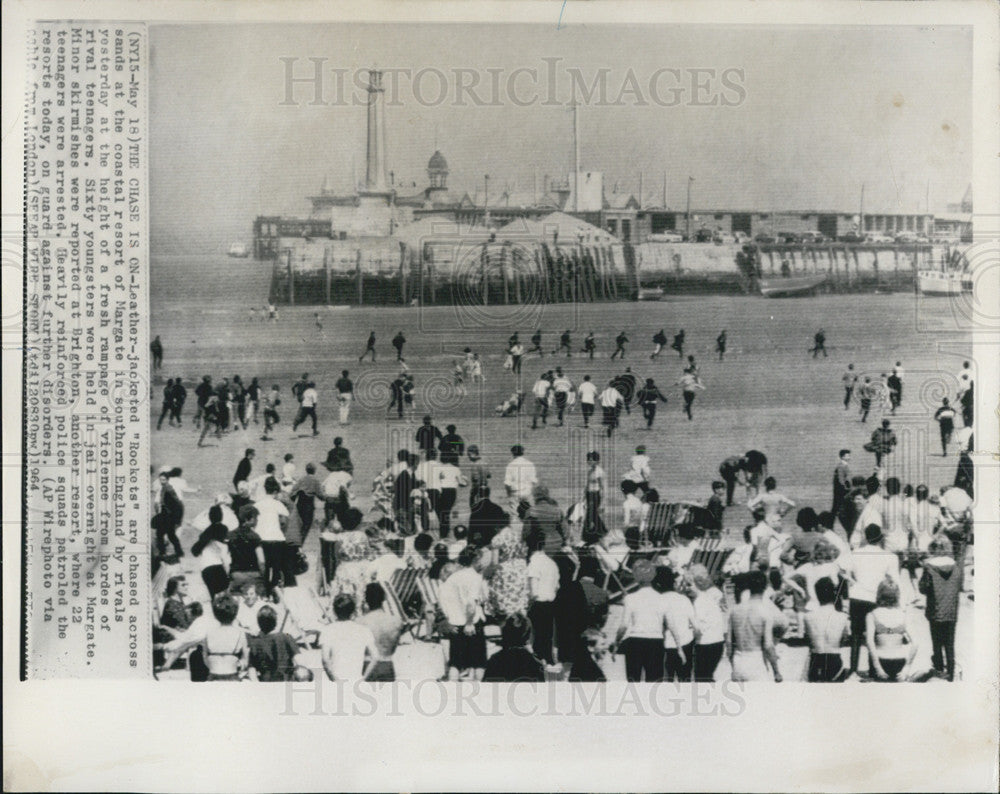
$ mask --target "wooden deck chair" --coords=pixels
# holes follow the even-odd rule
[[[386,594],[386,609],[403,623],[405,632],[417,639],[424,621],[424,606],[425,600],[418,585],[422,572],[412,568],[405,568],[394,571],[390,580],[380,582]]]
[[[593,552],[601,568],[603,582],[599,585],[608,593],[609,602],[613,602],[619,599],[623,599],[626,594],[638,588],[627,568],[613,569],[602,555]]]
[[[691,565],[704,565],[710,577],[717,580],[721,573],[722,567],[733,549],[723,547],[721,537],[706,537],[700,540],[698,547],[693,554],[691,560]]]
[[[427,575],[427,570],[419,571],[416,582],[423,599],[426,622],[423,635],[420,639],[430,640],[434,639],[434,631],[435,621],[439,607],[439,601],[440,581],[432,579]]]
[[[672,528],[674,511],[674,505],[667,503],[655,503],[650,506],[650,511],[646,520],[644,535],[654,546],[662,547],[669,546],[672,539]]]

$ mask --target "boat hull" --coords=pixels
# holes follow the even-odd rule
[[[918,288],[921,295],[930,296],[953,296],[972,291],[971,280],[964,278],[962,273],[958,272],[924,271],[918,271]]]
[[[759,282],[761,294],[766,297],[783,297],[807,294],[825,282],[827,278],[825,274],[807,276],[795,276],[770,279],[763,279]]]

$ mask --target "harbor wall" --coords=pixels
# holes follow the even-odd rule
[[[535,302],[589,302],[633,299],[641,287],[661,287],[667,294],[700,293],[724,294],[757,292],[755,286],[735,264],[741,246],[704,243],[646,243],[636,246],[616,244],[554,244],[518,239],[484,241],[483,237],[433,240],[410,244],[397,236],[341,240],[286,238],[273,264],[271,300],[281,303],[370,305],[443,304],[497,304]],[[885,246],[830,244],[813,246],[775,245],[759,247],[761,278],[781,278],[785,261],[789,275],[826,274],[821,292],[913,291],[918,269],[937,266],[946,250],[931,245]]]

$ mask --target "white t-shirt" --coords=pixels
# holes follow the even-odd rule
[[[419,463],[415,470],[415,479],[425,482],[426,489],[439,490],[440,486],[438,478],[438,472],[441,465],[435,460],[426,460]]]
[[[664,648],[678,648],[688,644],[694,640],[694,624],[695,616],[693,604],[689,598],[676,592],[671,591],[662,594],[667,630],[664,636]]]
[[[377,653],[374,636],[370,629],[354,621],[342,621],[338,620],[324,628],[320,635],[320,644],[325,665],[334,680],[356,680],[362,678],[366,650],[372,658],[377,658]]]
[[[625,636],[630,638],[663,639],[665,631],[666,615],[663,595],[657,592],[651,587],[641,587],[640,589],[625,596],[622,623],[626,628]]]
[[[898,585],[899,581],[899,557],[894,553],[890,552],[879,546],[870,546],[866,545],[855,550],[853,554],[853,565],[855,580],[850,586],[850,596],[852,600],[865,601],[875,604],[877,589],[884,578],[888,577]]]
[[[206,545],[198,558],[199,568],[202,571],[212,566],[221,565],[228,571],[230,563],[230,556],[228,546],[224,543],[217,540],[213,540]]]
[[[573,388],[573,384],[568,378],[562,377],[557,377],[553,384],[553,388],[556,392],[567,393]]]
[[[486,584],[481,575],[471,567],[462,567],[446,579],[439,589],[439,604],[446,619],[453,625],[464,626],[467,621],[467,609],[471,609],[474,621],[484,620],[484,614],[482,605],[487,596]]]
[[[594,404],[598,391],[596,385],[590,381],[585,381],[578,386],[578,391],[580,402],[584,404]]]
[[[694,622],[698,632],[698,643],[704,645],[723,642],[726,635],[728,623],[726,614],[723,610],[724,595],[716,586],[707,590],[699,592],[693,602]]]
[[[437,470],[438,487],[441,489],[457,489],[460,485],[464,484],[464,478],[459,467],[452,464],[440,464]]]
[[[325,496],[329,498],[337,498],[341,489],[348,490],[353,480],[352,475],[345,471],[336,471],[330,473],[328,477],[324,480],[322,487]]]
[[[554,601],[559,583],[559,570],[555,562],[543,552],[535,552],[528,563],[527,568],[527,577],[529,581],[533,598],[537,601],[548,602]]]
[[[532,391],[534,396],[539,399],[543,399],[547,396],[550,385],[548,381],[544,379],[540,379],[533,384]]]
[[[285,505],[270,496],[265,496],[254,502],[254,506],[258,511],[258,519],[256,527],[256,531],[262,542],[276,542],[286,540],[281,529],[280,517],[288,517],[289,513]]]
[[[619,403],[623,403],[624,399],[618,390],[610,386],[600,393],[600,400],[602,407],[607,408],[615,407]]]
[[[504,481],[505,487],[510,488],[515,495],[522,498],[530,498],[534,485],[538,482],[536,470],[533,463],[523,457],[517,457],[510,461],[506,467]]]
[[[390,552],[382,555],[373,561],[370,568],[373,579],[378,582],[391,582],[393,572],[406,568],[406,561],[395,554]]]
[[[650,460],[648,456],[644,454],[636,454],[631,459],[631,467],[630,474],[635,473],[639,475],[638,482],[649,481],[651,477]]]
[[[318,394],[315,388],[307,388],[303,393],[302,398],[302,402],[301,404],[303,408],[314,407],[318,404]]]

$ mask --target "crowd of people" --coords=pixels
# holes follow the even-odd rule
[[[896,441],[886,417],[865,448],[876,460],[854,475],[851,450],[842,448],[834,465],[830,510],[797,504],[781,492],[761,449],[734,455],[721,461],[700,521],[671,527],[656,523],[664,515],[646,447],[639,444],[621,481],[609,484],[598,451],[587,452],[580,489],[568,505],[558,505],[523,444],[514,444],[501,478],[484,463],[476,444],[467,445],[455,423],[439,428],[430,414],[369,485],[356,483],[352,455],[338,436],[321,464],[300,465],[291,452],[260,465],[256,449],[246,447],[227,488],[202,514],[186,519],[184,498],[194,492],[179,467],[164,467],[154,480],[155,594],[159,601],[154,640],[160,670],[184,664],[193,680],[294,680],[316,674],[306,660],[313,651],[332,680],[394,680],[394,652],[407,634],[440,643],[447,649],[446,678],[495,681],[604,680],[620,653],[628,681],[714,681],[725,657],[733,681],[805,679],[816,682],[956,678],[955,629],[972,559],[971,372],[959,377],[962,432],[955,433],[955,409],[937,411],[944,448],[957,434],[961,453],[955,484],[932,494],[925,484],[903,484],[888,463]],[[532,386],[532,428],[561,423],[575,403],[587,427],[599,407],[608,436],[634,404],[641,407],[646,427],[652,427],[658,403],[667,401],[651,377],[644,383],[627,368],[602,388],[586,377],[576,386],[557,365]],[[280,387],[205,376],[196,390],[195,426],[218,435],[263,421],[265,440],[279,419]],[[318,435],[316,385],[306,372],[290,389],[298,407],[292,430],[308,422]],[[932,670],[913,669],[918,647],[906,610],[922,607],[932,642]],[[874,406],[891,416],[902,404],[902,366],[897,362],[884,406],[860,395],[862,422]],[[698,554],[704,537],[727,538],[723,527],[746,524],[715,563]],[[778,645],[795,641],[809,646],[807,670],[787,671]],[[481,382],[483,365],[470,349],[454,363],[456,379]],[[700,380],[694,356],[688,355],[681,382],[688,417]],[[181,425],[180,379],[170,379],[164,389],[164,416]],[[349,424],[353,384],[346,369],[337,385],[340,424]],[[193,557],[209,600],[191,599],[182,558]],[[391,395],[402,419],[407,404],[404,368]],[[844,380],[846,409],[862,389],[850,366]],[[423,585],[413,591],[401,592],[400,571],[415,571]],[[177,536],[182,524],[200,533],[186,553]],[[509,339],[510,368],[520,372],[520,341]],[[302,551],[310,534],[319,535],[319,553],[311,559]],[[610,509],[604,497],[612,486],[622,493],[621,508]],[[620,619],[609,624],[609,604],[621,600]],[[624,359],[628,337],[622,332],[615,353]],[[683,331],[673,347],[684,362]],[[375,356],[373,333],[365,352]],[[737,484],[747,489],[740,506]],[[542,355],[541,338],[531,340]]]

